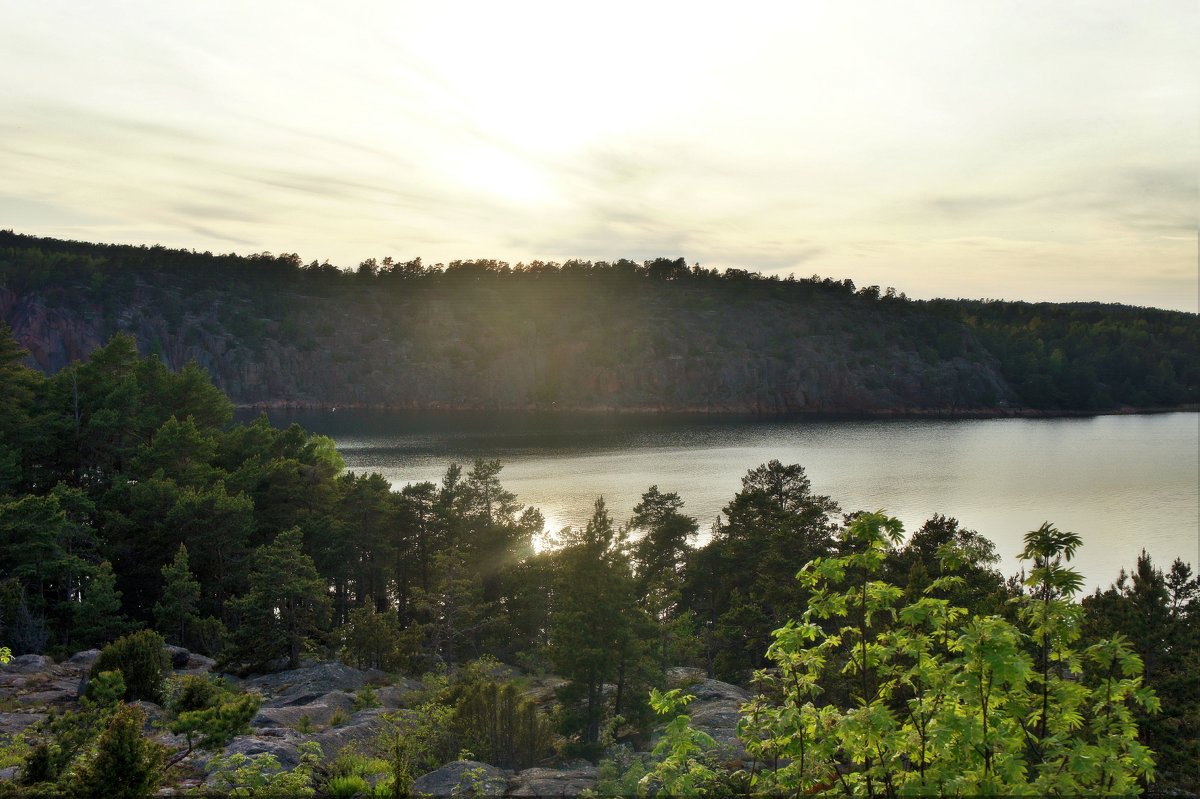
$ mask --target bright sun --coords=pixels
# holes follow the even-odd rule
[[[459,183],[473,192],[481,193],[519,203],[534,205],[553,202],[556,198],[556,191],[545,170],[538,163],[495,146],[488,146],[461,153],[452,168],[452,174]]]

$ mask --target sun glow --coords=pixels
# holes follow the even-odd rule
[[[470,191],[513,202],[528,204],[548,204],[558,199],[555,188],[545,171],[537,163],[497,147],[486,147],[463,153],[455,162],[450,171],[456,181]]]

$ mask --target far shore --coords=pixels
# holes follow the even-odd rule
[[[1130,406],[1101,410],[1051,410],[1028,408],[921,408],[777,410],[704,406],[604,406],[562,407],[555,405],[499,406],[436,404],[418,406],[401,404],[365,403],[326,404],[313,402],[278,400],[265,402],[235,404],[237,411],[322,412],[359,411],[447,415],[491,413],[534,416],[553,415],[638,416],[693,416],[697,418],[721,417],[764,420],[814,419],[825,420],[923,419],[1082,418],[1103,416],[1158,414],[1183,412],[1200,413],[1200,403],[1175,406],[1135,407]]]

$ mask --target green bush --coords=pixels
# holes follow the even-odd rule
[[[176,713],[204,710],[214,705],[220,697],[222,690],[216,681],[208,677],[193,675],[183,675],[171,681],[168,704],[169,709]]]
[[[232,689],[221,680],[205,676],[185,675],[171,680],[166,706],[172,718],[165,725],[167,730],[184,738],[186,748],[174,756],[180,761],[195,748],[214,750],[222,748],[235,737],[248,731],[248,725],[257,712],[262,699],[257,693],[247,693]]]
[[[124,697],[126,701],[145,700],[161,704],[165,679],[170,670],[170,660],[164,648],[164,638],[154,631],[143,630],[118,639],[104,648],[92,667],[89,676],[94,677],[105,671],[120,671],[126,686]]]
[[[355,712],[381,706],[378,697],[373,687],[368,684],[359,689],[356,694],[353,706]]]
[[[145,717],[140,708],[125,706],[118,710],[98,740],[95,755],[80,771],[76,782],[72,789],[72,795],[89,799],[141,799],[154,793],[162,779],[163,750],[161,746],[145,738],[142,733]]]
[[[366,779],[356,774],[331,777],[326,785],[325,794],[336,799],[348,799],[362,795],[370,795],[371,787]]]

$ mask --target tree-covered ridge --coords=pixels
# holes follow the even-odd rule
[[[771,414],[807,412],[935,412],[1088,411],[1175,406],[1200,402],[1200,327],[1194,314],[1121,306],[960,301],[913,302],[893,290],[819,277],[780,279],[737,268],[719,272],[676,260],[508,264],[484,259],[443,264],[371,259],[350,272],[288,254],[241,256],[40,239],[0,231],[0,311],[42,370],[52,372],[91,352],[121,330],[135,335],[143,351],[178,369],[193,359],[239,404],[368,405],[403,408],[684,410]]]
[[[138,775],[162,769],[167,754],[131,735],[140,722],[117,701],[159,697],[156,636],[217,657],[225,669],[244,673],[292,667],[313,655],[411,675],[470,672],[465,665],[483,656],[563,677],[552,718],[503,685],[476,677],[443,685],[417,716],[380,739],[397,785],[451,758],[459,745],[507,762],[539,763],[556,732],[560,756],[601,758],[612,740],[643,741],[653,721],[647,697],[680,664],[740,685],[784,659],[809,686],[814,712],[854,736],[853,707],[875,702],[881,726],[864,739],[889,749],[887,762],[820,743],[824,763],[866,785],[914,769],[909,727],[887,728],[887,715],[904,711],[964,728],[921,738],[934,747],[970,740],[1006,748],[1006,773],[989,760],[962,792],[1050,769],[1075,747],[1104,756],[1097,785],[1126,789],[1147,776],[1155,750],[1160,785],[1184,787],[1194,780],[1200,714],[1196,688],[1200,591],[1189,567],[1177,561],[1166,577],[1145,558],[1109,591],[1075,603],[1078,579],[1065,563],[1080,541],[1047,525],[1027,538],[1028,579],[1003,579],[990,541],[938,515],[901,543],[893,519],[843,510],[830,498],[814,494],[802,467],[772,461],[748,472],[708,543],[697,547],[697,526],[677,494],[650,486],[627,523],[614,520],[600,500],[588,525],[547,536],[541,515],[502,487],[498,462],[449,467],[440,485],[421,483],[394,492],[381,476],[348,474],[330,439],[265,423],[230,425],[230,403],[196,367],[172,373],[156,358],[140,358],[130,338],[119,335],[88,359],[48,377],[21,365],[24,353],[0,331],[0,640],[19,654],[49,652],[59,656],[116,640],[94,668],[95,709],[48,726],[46,748],[27,752],[25,772],[71,781],[113,756]],[[1011,706],[1003,729],[970,727],[982,704],[945,716],[913,699],[915,678],[964,703],[982,671],[970,672],[968,641],[948,650],[951,629],[994,647],[978,668],[1007,669],[1005,696],[1041,709],[1018,731]],[[169,756],[183,760],[201,740],[223,740],[255,713],[252,701],[207,684],[171,688],[171,722],[189,742]],[[793,735],[784,685],[777,685],[743,727],[762,756],[795,761],[779,740]],[[715,790],[756,791],[691,755],[686,739],[654,774]],[[1090,676],[1077,688],[1070,674],[1100,674],[1108,663],[1112,690],[1101,704]],[[527,736],[470,737],[484,722],[512,731],[518,719]],[[1158,720],[1144,684],[1158,691],[1165,711]],[[802,640],[820,641],[818,667]],[[941,775],[961,762],[930,759]],[[911,663],[923,646],[938,660]]]

